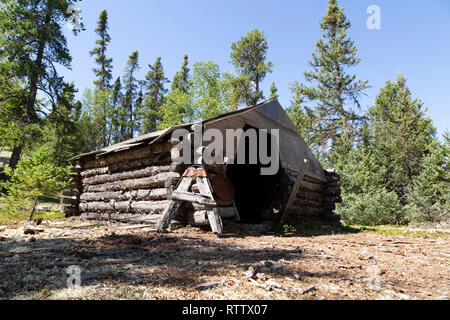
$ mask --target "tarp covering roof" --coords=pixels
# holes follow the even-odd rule
[[[243,128],[245,124],[261,129],[280,129],[280,156],[283,167],[290,170],[300,172],[304,159],[311,160],[306,175],[327,182],[322,167],[319,161],[313,154],[299,135],[297,130],[285,111],[277,100],[266,102],[253,106],[222,114],[210,119],[199,122],[203,125],[205,129],[212,128],[217,128],[223,130],[230,128]],[[146,134],[111,146],[88,153],[79,155],[70,160],[79,160],[88,157],[101,157],[112,153],[124,151],[139,146],[156,143],[177,129],[190,127],[193,123],[180,125],[167,129]]]

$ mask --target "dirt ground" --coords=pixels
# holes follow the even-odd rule
[[[73,218],[44,222],[38,226],[0,227],[0,299],[290,299],[450,299],[450,247],[448,237],[391,235],[344,229],[336,230],[326,225],[313,235],[285,234],[264,230],[263,226],[252,226],[251,231],[244,231],[241,225],[228,226],[224,237],[220,239],[209,232],[196,228],[189,227],[178,229],[162,235],[141,226],[131,226],[123,224],[87,221]],[[80,287],[68,288],[68,284],[78,283],[67,271],[78,269],[69,266],[80,266]]]

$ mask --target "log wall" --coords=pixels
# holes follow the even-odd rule
[[[70,190],[63,191],[63,209],[67,216],[80,215],[88,219],[113,220],[126,222],[156,224],[167,206],[174,190],[180,179],[185,167],[172,165],[170,155],[171,144],[167,141],[154,145],[135,146],[129,149],[98,156],[92,156],[78,160],[77,164],[72,173],[73,184]],[[290,216],[302,216],[306,215],[319,216],[331,215],[335,208],[335,204],[341,201],[339,175],[333,170],[326,170],[327,183],[308,176],[302,181],[300,189],[290,210]],[[183,203],[177,211],[174,217],[174,222],[179,224],[208,225],[208,219],[205,206],[201,204]],[[281,212],[296,179],[295,173],[286,170],[281,184],[285,186],[268,210],[275,213]],[[218,201],[220,216],[225,219],[231,219],[235,217],[235,211],[232,202],[222,202]],[[212,176],[215,172],[226,172],[226,166],[206,166]],[[199,186],[195,183],[192,187],[192,192],[199,192]]]
[[[290,210],[290,216],[319,216],[328,218],[334,216],[333,212],[336,207],[336,203],[340,203],[342,200],[340,196],[340,177],[334,169],[324,170],[324,172],[328,182],[323,182],[308,176],[305,176],[304,181],[302,181],[300,189]],[[289,172],[288,176],[290,188],[291,188],[296,180],[296,176]]]

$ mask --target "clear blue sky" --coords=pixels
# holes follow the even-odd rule
[[[296,80],[303,81],[303,73],[306,69],[315,45],[321,34],[318,23],[326,11],[328,0],[285,0],[277,1],[255,0],[131,0],[127,1],[111,0],[84,0],[79,5],[86,30],[76,37],[65,27],[71,53],[73,57],[72,70],[63,71],[66,80],[75,82],[81,93],[88,87],[92,87],[94,63],[88,52],[93,48],[96,37],[94,31],[100,11],[107,8],[110,19],[110,33],[112,40],[109,49],[108,56],[113,58],[114,78],[122,74],[131,51],[140,50],[140,77],[143,78],[156,57],[161,56],[166,75],[170,80],[181,65],[184,54],[189,54],[191,67],[194,62],[213,60],[221,67],[221,71],[231,71],[230,56],[230,45],[255,27],[265,32],[269,43],[268,59],[274,63],[273,73],[268,76],[262,85],[267,97],[273,80],[279,89],[280,101],[284,107],[288,107],[292,95],[289,89],[291,83]],[[403,73],[406,77],[413,96],[421,99],[429,109],[429,113],[440,133],[450,128],[450,0],[419,1],[397,0],[340,0],[339,4],[353,25],[349,34],[356,43],[362,62],[353,70],[360,79],[367,80],[372,87],[361,101],[364,109],[372,105],[379,90],[387,80],[395,79],[397,73]],[[381,30],[370,30],[366,27],[367,9],[371,5],[378,5],[381,9]]]

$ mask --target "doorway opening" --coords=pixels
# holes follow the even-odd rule
[[[261,162],[258,155],[256,164],[250,164],[249,156],[250,140],[247,136],[245,143],[245,164],[229,164],[227,167],[227,176],[233,185],[235,190],[235,203],[241,219],[241,223],[258,223],[269,220],[277,220],[278,218],[285,187],[282,180],[282,169],[280,163],[278,173],[274,175],[261,175],[261,168],[265,167]],[[244,132],[250,129],[256,130],[257,134],[257,149],[259,155],[259,130],[247,125],[244,128]],[[272,151],[269,142],[268,153],[270,155]]]

